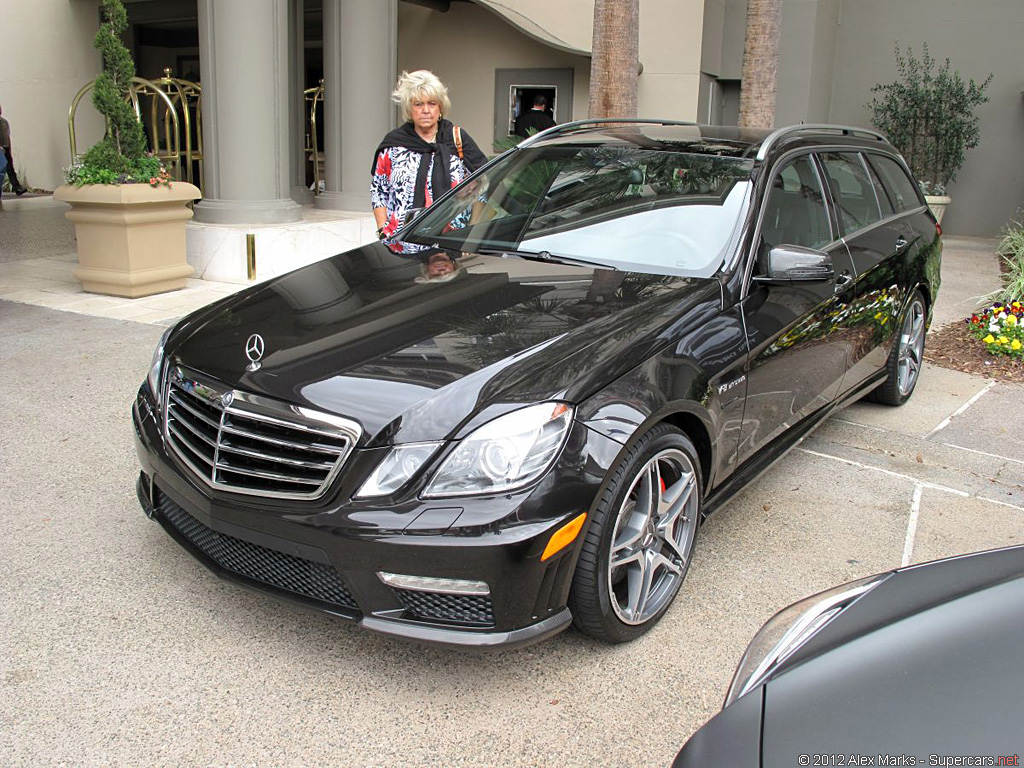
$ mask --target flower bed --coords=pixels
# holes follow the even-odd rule
[[[980,313],[973,315],[967,319],[972,335],[983,343],[989,353],[996,355],[1007,355],[1014,358],[1024,359],[1024,305],[1017,300],[1006,304],[997,303]]]

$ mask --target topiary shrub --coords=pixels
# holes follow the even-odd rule
[[[127,27],[127,15],[121,0],[102,0],[104,19],[94,39],[94,46],[102,54],[103,70],[95,80],[91,102],[106,121],[106,132],[103,138],[85,153],[81,162],[71,166],[65,173],[66,182],[74,185],[130,183],[170,184],[170,177],[157,158],[147,151],[145,134],[129,100],[129,89],[135,74],[135,67],[128,50],[121,42],[120,35]]]

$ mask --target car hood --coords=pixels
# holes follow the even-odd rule
[[[185,319],[172,335],[166,348],[170,361],[239,389],[357,420],[363,428],[363,446],[442,439],[456,435],[520,404],[546,399],[579,400],[631,368],[669,342],[680,325],[720,304],[720,287],[717,279],[660,276],[484,256],[472,257],[447,281],[427,281],[417,260],[396,256],[376,243],[313,264],[244,291]],[[250,364],[246,346],[254,333],[262,337],[263,348],[258,367]]]

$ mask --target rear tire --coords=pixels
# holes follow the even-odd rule
[[[663,423],[644,435],[612,470],[611,479],[594,509],[568,598],[575,625],[588,636],[610,643],[620,643],[635,639],[650,629],[662,617],[672,603],[687,573],[700,519],[702,488],[699,459],[692,443],[679,429]]]
[[[895,340],[886,365],[887,376],[882,385],[871,393],[871,398],[880,403],[892,406],[900,406],[911,397],[916,386],[923,363],[926,315],[924,299],[920,291],[916,290],[907,307],[900,325],[900,330]]]

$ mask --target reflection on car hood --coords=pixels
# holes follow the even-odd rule
[[[239,389],[353,418],[363,425],[365,444],[443,439],[475,414],[496,415],[511,404],[554,398],[575,401],[639,363],[666,342],[665,333],[688,309],[721,301],[717,280],[657,276],[479,256],[446,282],[424,281],[418,261],[395,256],[375,243],[311,265],[242,292],[193,317],[171,339],[167,349],[172,360]],[[247,342],[254,333],[263,337],[264,351],[257,370],[248,370]]]

